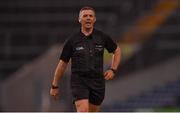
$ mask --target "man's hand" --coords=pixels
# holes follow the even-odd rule
[[[52,87],[50,90],[50,94],[53,98],[57,100],[59,97],[59,88],[53,89]]]
[[[107,70],[104,74],[104,78],[107,80],[113,79],[114,75],[114,72],[111,70]]]

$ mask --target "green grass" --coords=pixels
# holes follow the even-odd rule
[[[163,108],[158,108],[153,111],[157,112],[180,112],[180,106],[179,108],[173,107],[167,107]]]

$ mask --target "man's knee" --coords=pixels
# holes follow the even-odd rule
[[[89,103],[89,112],[99,112],[100,110],[100,105],[96,105]]]
[[[77,112],[88,112],[89,111],[88,100],[86,99],[82,99],[84,100],[79,100],[75,102]]]
[[[80,104],[80,105],[76,107],[78,113],[79,112],[88,112],[89,110],[89,109],[88,105],[84,104]]]
[[[77,112],[89,112],[89,111],[88,107],[79,107],[81,108],[77,108]]]

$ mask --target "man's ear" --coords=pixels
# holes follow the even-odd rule
[[[95,23],[96,21],[96,16],[94,21]]]
[[[81,22],[81,20],[79,16],[78,20],[80,24]]]

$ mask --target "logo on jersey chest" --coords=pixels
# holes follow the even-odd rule
[[[80,47],[76,47],[76,49],[77,51],[82,50],[84,50],[84,47],[82,46],[78,46]]]
[[[95,45],[95,49],[101,51],[103,50],[103,45]]]

